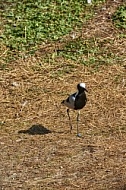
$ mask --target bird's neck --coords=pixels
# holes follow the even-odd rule
[[[78,95],[84,93],[84,90],[79,90],[78,93]]]

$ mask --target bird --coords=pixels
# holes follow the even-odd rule
[[[66,99],[61,102],[61,104],[65,105],[67,108],[67,114],[69,119],[70,129],[70,134],[72,130],[71,118],[70,117],[69,111],[70,113],[70,109],[74,110],[78,110],[77,117],[77,136],[80,137],[81,137],[81,134],[79,134],[78,121],[79,123],[80,110],[86,105],[87,101],[86,93],[84,92],[88,92],[86,88],[86,87],[85,83],[84,83],[80,82],[82,83],[77,84],[77,89],[78,91],[72,94]]]

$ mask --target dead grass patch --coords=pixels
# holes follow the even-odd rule
[[[1,90],[1,151],[1,157],[2,187],[5,188],[19,187],[23,188],[38,189],[42,188],[47,189],[60,187],[62,189],[103,189],[115,189],[122,186],[125,181],[126,151],[125,153],[126,143],[126,125],[125,120],[126,116],[125,91],[126,84],[125,69],[122,65],[105,66],[100,68],[99,72],[93,72],[92,68],[85,67],[82,65],[76,65],[75,72],[58,78],[49,78],[51,68],[44,76],[44,71],[33,71],[29,68],[28,63],[22,62],[23,67],[19,66],[12,70],[3,72]],[[82,135],[80,139],[76,137],[76,117],[75,113],[71,111],[72,120],[74,127],[73,133],[69,135],[69,125],[65,107],[61,107],[60,102],[67,94],[75,91],[76,84],[81,80],[86,82],[89,93],[87,106],[81,112],[80,131]],[[18,132],[22,130],[28,131],[32,126],[37,124],[41,124],[48,130],[53,132],[45,135],[40,135],[40,130],[33,135]]]
[[[114,64],[99,67],[97,70],[90,66],[86,66],[69,60],[62,59],[56,60],[50,64],[45,62],[41,64],[41,58],[39,53],[36,57],[21,59],[7,65],[6,69],[1,70],[0,85],[0,96],[1,100],[0,109],[0,127],[1,131],[0,140],[1,155],[0,160],[1,164],[0,169],[0,184],[2,189],[64,189],[110,190],[124,190],[126,185],[126,100],[126,72],[125,61],[119,64],[115,60]],[[86,83],[88,91],[88,102],[86,106],[81,112],[81,119],[79,129],[83,138],[76,138],[76,113],[71,111],[71,116],[73,124],[73,131],[71,135],[69,132],[69,125],[65,107],[61,106],[60,102],[70,93],[75,91],[76,84],[82,80]],[[124,41],[118,40],[114,44],[111,48],[119,54],[124,53]],[[93,35],[95,31],[89,26],[90,34]],[[96,28],[100,28],[95,19]],[[104,26],[107,30],[108,26],[105,21]],[[44,129],[49,134],[41,133]]]

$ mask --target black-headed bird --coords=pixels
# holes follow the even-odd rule
[[[78,91],[75,93],[69,96],[67,99],[62,101],[61,103],[68,107],[67,111],[68,119],[69,117],[70,129],[70,133],[72,129],[71,119],[70,118],[69,109],[78,110],[77,117],[77,136],[80,137],[81,135],[79,134],[78,121],[79,123],[80,109],[81,109],[86,105],[87,99],[85,91],[88,92],[86,89],[85,83],[79,83],[77,86]]]

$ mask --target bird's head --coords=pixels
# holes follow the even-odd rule
[[[79,83],[77,86],[78,91],[81,92],[85,91],[88,92],[86,88],[86,87],[85,83]]]

